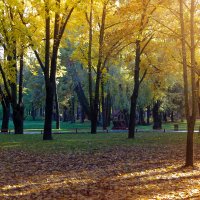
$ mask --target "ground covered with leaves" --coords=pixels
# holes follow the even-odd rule
[[[53,141],[40,141],[41,136],[0,136],[0,199],[55,199],[80,200],[84,199],[99,200],[105,200],[166,199],[200,199],[200,136],[195,136],[195,167],[186,169],[182,167],[184,165],[185,147],[185,134],[181,133],[164,134],[156,133],[138,133],[135,140],[131,141],[127,139],[125,134],[112,133],[108,135],[100,134],[97,136],[85,135],[73,135],[55,136]]]

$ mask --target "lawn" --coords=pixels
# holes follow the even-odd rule
[[[89,133],[90,131],[90,123],[91,122],[87,121],[85,123],[75,122],[77,123],[65,122],[60,122],[60,130],[58,130],[54,127],[56,127],[55,121],[53,121],[53,132],[71,133],[80,132],[84,132]],[[30,121],[26,120],[24,123],[24,132],[40,132],[43,130],[44,122],[42,121]],[[162,131],[165,129],[166,131],[170,131],[174,130],[174,124],[178,124],[179,128],[179,130],[186,130],[187,127],[186,122],[187,121],[182,122],[178,121],[180,122],[176,122],[172,123],[171,122],[165,123],[163,123],[161,132]],[[136,128],[140,131],[152,131],[152,125],[146,126],[142,126],[138,125]],[[13,134],[14,131],[13,130],[13,124],[11,120],[9,124],[9,128]],[[200,120],[197,120],[195,128],[197,130],[199,130],[200,124]],[[102,132],[102,127],[98,127],[98,132]],[[108,127],[108,130],[111,131],[112,127],[112,123],[110,127]],[[1,121],[0,119],[0,123],[1,125]]]
[[[147,132],[145,133],[137,133],[135,140],[129,140],[126,133],[101,133],[93,135],[87,133],[73,134],[53,134],[54,140],[50,141],[42,141],[42,135],[38,134],[34,135],[0,135],[0,199],[56,199],[84,200],[88,199],[95,200],[112,200],[122,199],[126,200],[149,199],[200,199],[200,136],[195,133],[195,167],[186,169],[181,167],[184,165],[186,133],[159,133]]]
[[[91,134],[87,133],[71,134],[54,134],[53,136],[54,140],[50,141],[42,141],[42,134],[10,135],[6,135],[4,134],[0,135],[0,149],[16,149],[34,152],[42,153],[46,152],[50,153],[63,152],[91,152],[96,150],[100,151],[100,150],[104,151],[106,149],[116,147],[127,147],[135,145],[148,145],[152,144],[156,145],[167,144],[176,144],[184,142],[186,134],[174,133],[153,133],[150,132],[146,133],[137,133],[135,140],[131,140],[127,139],[127,133],[109,133]]]
[[[90,126],[90,122],[86,121],[85,123],[81,123],[77,122],[78,123],[64,122],[60,122],[60,130],[58,131],[67,132],[76,132],[76,129],[84,131],[89,131]],[[24,122],[24,131],[27,132],[41,132],[41,130],[43,130],[44,125],[44,121],[40,120],[36,121],[32,121],[26,120]],[[12,120],[9,123],[9,128],[13,133],[14,126]],[[57,132],[56,131],[56,124],[54,120],[52,124],[53,131]],[[0,123],[1,125],[1,121],[0,119]]]

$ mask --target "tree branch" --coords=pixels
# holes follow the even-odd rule
[[[146,76],[148,70],[146,69],[145,68],[145,72],[144,72],[142,77],[140,81],[139,82],[140,86]]]

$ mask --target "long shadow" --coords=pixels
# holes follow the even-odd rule
[[[133,180],[140,179],[151,176],[168,174],[178,172],[184,172],[185,168],[181,167],[177,167],[167,171],[168,172],[159,172],[154,174],[150,174],[134,176],[130,178],[121,180],[114,176],[109,177],[102,180],[97,179],[92,181],[85,184],[76,182],[69,184],[65,184],[65,176],[63,176],[59,182],[59,175],[57,181],[51,181],[48,183],[44,183],[41,178],[41,183],[37,183],[29,185],[25,185],[17,188],[11,189],[8,188],[5,192],[6,193],[9,195],[10,198],[14,197],[17,199],[25,199],[31,194],[38,195],[42,195],[48,191],[50,195],[53,190],[62,191],[64,197],[69,197],[69,199],[75,194],[79,194],[86,197],[92,197],[95,195],[100,195],[101,199],[108,199],[104,196],[108,193],[114,193],[118,192],[120,193],[128,191],[126,187],[129,186],[132,188],[132,195],[141,196],[143,195],[143,189],[136,189],[137,183]],[[171,183],[172,185],[176,185],[180,182],[187,179],[200,179],[200,175],[191,175],[193,176],[170,178],[172,179],[162,178],[154,180],[142,180],[139,182],[141,187],[155,184],[160,185],[165,185]],[[146,192],[148,191],[149,195],[154,193],[164,194],[171,191],[167,187],[165,188],[161,186],[157,188],[152,189],[152,188],[145,187]],[[16,191],[23,194],[23,191],[29,189],[30,189],[29,195],[21,195],[17,196],[15,195],[9,194],[12,191]],[[37,187],[43,189],[36,192],[31,191],[32,187]],[[189,186],[182,186],[182,190],[186,189]],[[52,187],[45,189],[45,187],[52,184]],[[117,184],[121,188],[119,189],[114,188]],[[198,197],[196,193],[194,198]],[[66,180],[68,177],[66,174]],[[133,181],[131,184],[131,179]],[[55,187],[53,186],[55,183]],[[151,168],[154,169],[156,168]],[[40,177],[43,178],[45,177]]]

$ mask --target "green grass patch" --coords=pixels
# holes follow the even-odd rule
[[[10,150],[15,149],[34,152],[39,153],[74,152],[86,152],[99,151],[117,147],[117,148],[126,146],[141,145],[159,145],[159,146],[164,144],[169,145],[174,145],[185,142],[186,138],[186,133],[157,133],[150,132],[146,133],[137,133],[135,139],[127,139],[127,133],[110,133],[88,134],[84,133],[80,134],[64,134],[56,135],[58,134],[53,135],[53,141],[42,141],[42,135],[38,134],[22,135],[0,135],[0,148],[6,150]],[[199,143],[200,137],[195,133],[195,141]]]
[[[90,132],[90,121],[87,121],[83,123],[78,122],[74,123],[66,122],[60,122],[60,128],[59,132],[74,133],[75,133],[77,128],[78,132]],[[24,131],[27,132],[41,132],[41,130],[43,130],[44,125],[44,121],[31,121],[25,120],[24,123]],[[164,123],[163,122],[162,129],[168,130],[174,130],[174,124],[178,124],[179,128],[179,130],[186,130],[187,128],[187,126],[186,121],[182,122],[178,121],[180,122],[176,122],[170,123],[172,122]],[[148,125],[150,126],[139,126],[135,127],[139,130],[148,131],[153,131],[152,126],[153,125]],[[53,132],[58,132],[58,130],[56,130],[56,124],[54,120],[52,123]],[[10,119],[9,128],[13,133],[13,131],[14,127],[12,122]],[[200,122],[200,120],[197,120],[195,127],[196,130],[199,130]],[[110,127],[108,127],[109,131],[112,127],[112,122]],[[98,127],[98,130],[102,130],[102,127]],[[0,122],[1,124],[1,120]]]

